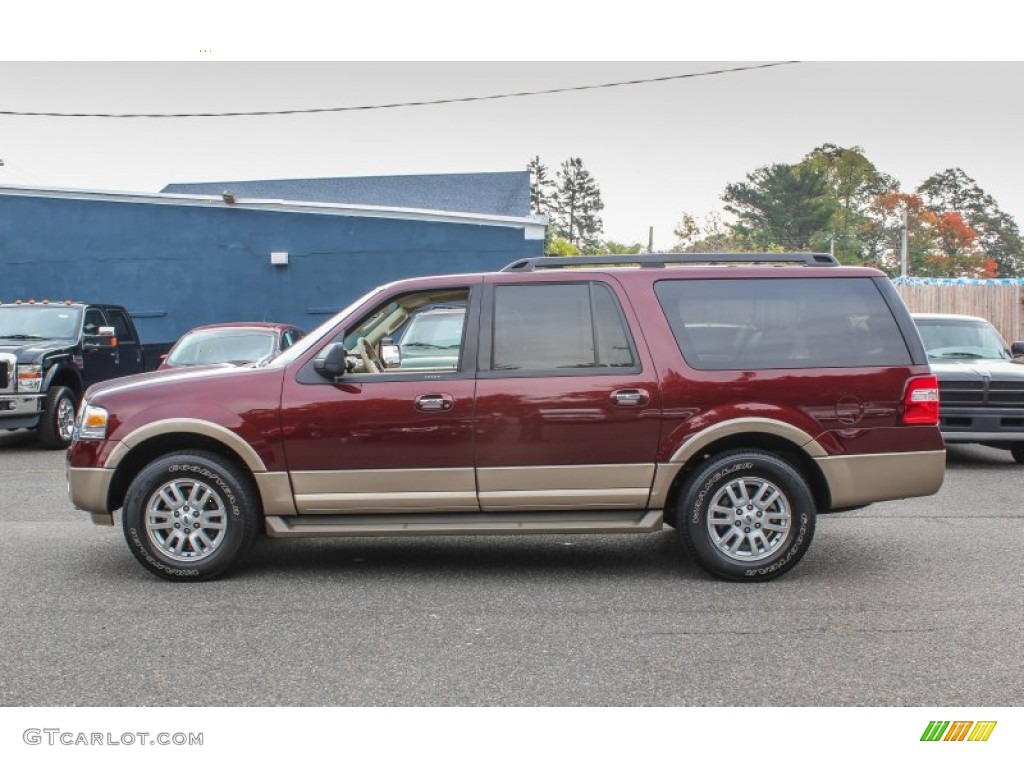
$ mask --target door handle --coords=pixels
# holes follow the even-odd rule
[[[448,394],[430,394],[419,396],[414,403],[417,410],[430,412],[447,411],[451,410],[454,406],[455,402],[453,397]]]
[[[613,392],[611,397],[614,404],[622,406],[635,406],[646,405],[650,400],[648,392],[642,389],[621,389]]]

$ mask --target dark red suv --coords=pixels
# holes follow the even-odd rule
[[[674,525],[687,550],[706,570],[728,579],[754,581],[775,577],[795,565],[811,543],[817,513],[936,492],[943,482],[944,446],[938,428],[938,390],[917,331],[897,293],[880,271],[838,266],[830,257],[816,254],[669,255],[617,257],[537,258],[514,263],[499,273],[413,278],[376,289],[262,367],[157,372],[93,387],[84,398],[68,458],[71,499],[101,524],[111,525],[118,508],[130,550],[147,569],[167,579],[193,580],[217,577],[240,559],[261,531],[272,537],[557,533],[650,533]],[[403,361],[401,340],[410,323],[437,308],[462,317],[462,332],[427,366],[421,353]]]

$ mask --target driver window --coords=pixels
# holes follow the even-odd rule
[[[101,326],[107,325],[106,320],[101,310],[96,307],[90,307],[85,312],[83,324],[83,333],[86,335],[97,335]]]
[[[344,340],[353,376],[437,373],[451,373],[459,369],[465,335],[465,324],[469,292],[466,288],[436,289],[402,295],[378,306],[354,327],[346,331]]]

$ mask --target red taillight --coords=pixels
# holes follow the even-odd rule
[[[937,378],[933,375],[912,378],[908,381],[904,399],[903,423],[919,425],[939,425],[939,391]]]

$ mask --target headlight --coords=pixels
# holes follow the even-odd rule
[[[42,377],[42,367],[39,365],[17,365],[17,372],[18,384],[17,388],[19,392],[39,392],[41,387]]]
[[[88,440],[102,440],[106,438],[108,422],[108,411],[100,407],[84,403],[81,409],[76,427],[77,439]]]

